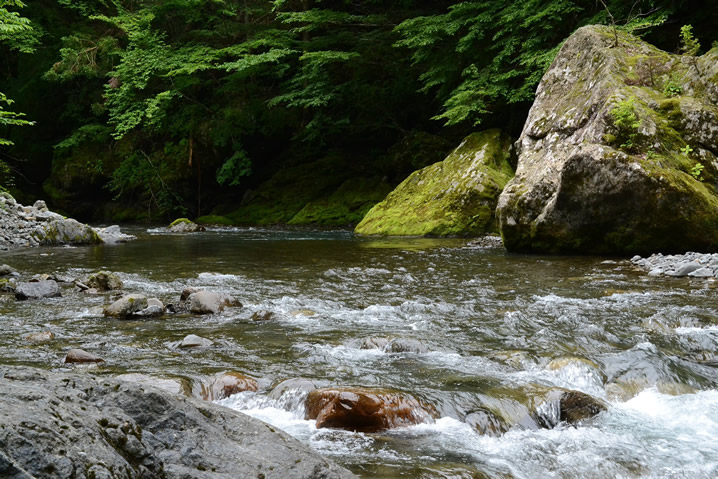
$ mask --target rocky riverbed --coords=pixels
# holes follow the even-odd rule
[[[701,278],[705,279],[718,277],[718,254],[712,254],[692,252],[688,252],[684,254],[670,255],[665,255],[658,253],[646,258],[636,255],[630,260],[633,264],[648,272],[648,276],[659,276],[682,277]]]
[[[31,368],[2,366],[0,372],[0,476],[18,479],[45,478],[236,478],[241,477],[272,478],[353,478],[350,472],[325,459],[288,435],[258,420],[214,404],[181,397],[150,387],[107,377],[94,377],[85,373],[49,372]]]
[[[9,193],[0,193],[0,250],[8,250],[20,247],[30,247],[42,245],[81,244],[97,244],[122,242],[132,240],[134,236],[122,233],[117,225],[104,228],[94,228],[70,218],[66,218],[60,214],[50,211],[44,201],[38,200],[31,206],[25,206],[19,203]]]

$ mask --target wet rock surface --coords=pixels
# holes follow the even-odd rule
[[[126,318],[135,314],[148,307],[148,301],[145,295],[138,294],[129,294],[124,296],[105,308],[103,314],[108,317]]]
[[[234,298],[215,292],[205,291],[197,291],[189,295],[187,299],[189,303],[189,312],[196,314],[216,314],[223,311],[226,306],[237,306],[241,307],[241,303]]]
[[[98,356],[88,352],[81,349],[71,349],[67,354],[64,360],[65,363],[97,363],[104,362],[104,359]]]
[[[61,295],[59,285],[54,280],[41,280],[43,281],[31,282],[18,282],[15,288],[15,295],[17,299],[22,300],[36,299],[60,297]]]
[[[216,376],[208,386],[203,388],[202,395],[202,399],[212,401],[226,398],[238,393],[248,391],[256,392],[258,388],[257,380],[238,372],[227,372]]]
[[[310,391],[306,401],[306,419],[316,419],[316,428],[336,428],[364,432],[372,432],[433,421],[435,413],[431,407],[426,405],[409,395],[393,391],[362,388],[329,388]]]
[[[88,287],[97,289],[99,291],[119,290],[123,288],[123,283],[117,274],[107,271],[99,271],[88,276],[88,277],[84,282]]]
[[[29,368],[2,366],[0,372],[0,476],[20,478],[68,478],[84,479],[104,477],[123,478],[214,478],[245,477],[282,478],[336,478],[353,477],[351,473],[321,457],[306,446],[261,422],[217,405],[180,397],[151,387],[118,380],[73,373],[51,373]]]
[[[718,277],[718,254],[705,254],[693,252],[689,252],[681,255],[671,255],[655,254],[645,258],[637,255],[631,258],[631,263],[643,270],[647,272],[649,276],[687,277],[693,278],[704,279],[714,278]]]

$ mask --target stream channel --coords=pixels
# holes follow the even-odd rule
[[[165,303],[176,303],[183,288],[193,286],[236,296],[244,305],[210,316],[172,315],[139,321],[102,318],[102,307],[113,301],[110,293],[90,295],[65,287],[62,298],[26,301],[0,295],[0,364],[21,364],[60,371],[66,350],[79,347],[106,359],[104,365],[86,370],[88,374],[115,375],[130,373],[192,381],[220,371],[239,371],[259,380],[259,392],[243,392],[218,402],[280,428],[363,477],[484,478],[662,477],[711,478],[718,474],[718,284],[706,280],[649,277],[621,258],[516,256],[496,247],[481,247],[461,239],[360,239],[349,232],[239,228],[218,228],[195,234],[169,234],[163,229],[129,228],[139,239],[126,244],[91,247],[36,248],[2,253],[0,259],[28,276],[39,272],[80,278],[101,269],[119,273],[125,290],[158,297]],[[279,398],[268,394],[279,382],[291,378],[307,378],[331,386],[359,386],[400,390],[434,406],[439,414],[435,422],[370,434],[317,428],[314,421],[304,419],[304,391],[289,391]],[[581,391],[606,402],[607,410],[576,425],[560,424],[551,430],[522,427],[522,416],[539,410],[546,391],[556,387]],[[426,348],[424,352],[395,352],[360,348],[365,338],[414,338]],[[213,347],[194,351],[178,350],[172,345],[190,333],[213,340]],[[23,339],[27,334],[50,330],[56,335],[51,343],[33,344]],[[500,418],[486,434],[479,434],[469,418]],[[253,312],[269,310],[277,315],[273,321],[251,321]]]

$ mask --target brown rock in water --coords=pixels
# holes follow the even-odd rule
[[[575,425],[584,420],[593,418],[600,413],[607,410],[607,406],[604,402],[585,393],[579,391],[558,389],[554,389],[549,392],[544,403],[539,406],[531,418],[538,427],[550,429],[555,427],[560,423],[566,423],[571,425]]]
[[[24,339],[29,342],[38,343],[47,342],[52,340],[55,338],[55,334],[49,331],[44,331],[42,332],[32,333],[25,336]]]
[[[209,387],[202,387],[202,399],[211,401],[226,398],[234,394],[247,391],[258,391],[258,386],[256,380],[241,373],[237,372],[230,372],[219,375]]]
[[[560,418],[561,422],[565,422],[571,424],[575,424],[583,420],[591,418],[606,410],[606,406],[599,400],[587,394],[576,391],[567,391],[562,394],[559,401],[560,407]]]
[[[274,312],[266,310],[259,310],[252,314],[251,319],[253,321],[269,321],[277,319],[277,315]]]
[[[466,415],[465,422],[474,428],[479,434],[493,436],[499,436],[505,432],[506,432],[507,428],[502,419],[491,411],[483,410],[479,410]]]
[[[431,422],[436,414],[435,410],[411,396],[398,392],[386,390],[376,390],[365,388],[328,388],[311,391],[306,399],[306,419],[316,419],[316,428],[335,428],[363,432],[374,432],[399,427]]]
[[[87,352],[81,349],[71,349],[67,354],[65,358],[64,363],[95,363],[104,362],[104,360],[98,356]]]
[[[196,293],[200,291],[200,289],[192,287],[187,287],[182,290],[180,297],[180,301],[186,301],[189,297],[191,294]]]

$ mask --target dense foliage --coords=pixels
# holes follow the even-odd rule
[[[106,203],[114,198],[130,208],[127,218],[144,214],[201,214],[222,201],[235,201],[281,166],[336,153],[351,162],[364,161],[369,169],[417,132],[426,132],[454,140],[481,126],[499,126],[514,133],[521,127],[539,80],[565,38],[581,24],[604,23],[650,36],[665,48],[678,50],[681,25],[693,25],[696,40],[711,44],[716,13],[711,1],[651,0],[624,1],[564,0],[509,2],[499,1],[341,0],[40,0],[22,9],[34,27],[16,11],[24,5],[18,0],[0,0],[0,40],[4,81],[0,87],[28,117],[6,110],[10,100],[0,92],[0,133],[17,143],[4,157],[27,179],[26,189],[44,183],[45,193],[68,210],[86,198],[97,215],[96,198]],[[33,128],[4,128],[27,123],[27,118],[38,121]]]

